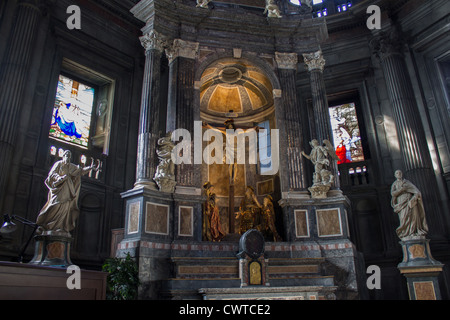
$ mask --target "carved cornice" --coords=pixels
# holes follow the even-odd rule
[[[146,51],[151,50],[157,50],[161,52],[165,51],[164,50],[167,46],[167,39],[155,30],[152,30],[148,33],[147,33],[139,38],[143,47],[144,47]]]
[[[178,57],[182,57],[192,59],[196,59],[198,55],[199,48],[199,44],[200,43],[196,42],[187,41],[179,39],[174,39],[173,44],[166,49],[166,55],[170,63],[175,59]]]
[[[303,54],[304,61],[307,67],[309,72],[316,70],[323,72],[325,65],[326,62],[324,58],[323,59],[323,54],[321,50],[311,53]]]
[[[275,55],[275,59],[277,63],[279,69],[290,69],[297,70],[298,59],[298,55],[295,53],[284,53],[276,52]]]

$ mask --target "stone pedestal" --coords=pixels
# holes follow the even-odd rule
[[[436,260],[432,257],[429,245],[429,240],[422,237],[418,237],[401,241],[403,253],[403,260],[398,266],[398,268],[402,274],[406,277],[407,281],[408,289],[410,300],[441,300],[441,296],[439,286],[438,277],[443,268],[443,264]]]
[[[71,235],[65,232],[51,231],[47,231],[40,235],[35,236],[35,253],[33,259],[28,263],[34,265],[60,267],[64,268],[72,265],[70,257],[70,247],[72,240]]]
[[[284,193],[282,198],[279,202],[283,210],[285,225],[285,237],[287,241],[312,240],[345,239],[349,239],[350,231],[348,218],[351,208],[349,199],[338,190],[330,190],[327,197],[320,198],[312,197],[306,192]]]

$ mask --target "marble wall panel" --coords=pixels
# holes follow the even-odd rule
[[[316,210],[316,214],[318,233],[319,237],[323,237],[338,236],[342,235],[342,227],[340,209],[338,208],[334,208],[330,209],[320,209]]]
[[[168,235],[169,231],[169,206],[148,202],[146,204],[145,233],[157,234]]]

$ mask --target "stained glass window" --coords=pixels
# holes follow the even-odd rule
[[[337,164],[352,162],[364,161],[364,156],[361,139],[361,135],[356,112],[356,107],[354,103],[349,103],[331,107],[330,106],[329,111],[333,135],[334,145],[336,149],[336,153],[340,159]]]
[[[50,137],[85,148],[88,147],[91,119],[91,115],[94,102],[95,91],[92,87],[64,76],[60,74],[59,78],[51,125],[49,135]]]

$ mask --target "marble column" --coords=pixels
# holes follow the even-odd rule
[[[199,44],[195,42],[186,41],[179,39],[175,39],[170,47],[165,50],[169,61],[169,82],[168,95],[167,118],[166,126],[168,131],[172,131],[176,129],[185,129],[189,131],[191,135],[191,140],[193,144],[194,130],[194,121],[200,121],[200,116],[199,107],[194,105],[195,62],[198,54]],[[199,175],[195,175],[195,166],[193,163],[193,157],[191,157],[191,164],[178,164],[176,170],[177,190],[181,190],[185,187],[200,187]],[[195,150],[192,144],[191,150]]]
[[[301,191],[307,189],[307,184],[305,176],[304,164],[304,160],[301,154],[303,147],[303,132],[300,105],[298,98],[296,87],[296,77],[298,58],[297,53],[282,53],[276,52],[275,56],[278,67],[278,72],[280,83],[282,89],[281,96],[281,104],[282,108],[278,108],[277,113],[277,120],[279,124],[279,129],[283,130],[283,144],[280,143],[280,154],[287,154],[287,159],[285,165],[287,166],[286,175],[282,176],[289,181],[283,184],[283,191]]]
[[[321,50],[311,53],[303,54],[305,64],[309,72],[312,97],[313,111],[314,117],[313,132],[311,132],[312,138],[318,140],[320,144],[326,139],[330,141],[333,145],[333,138],[330,118],[329,113],[329,108],[323,73],[326,62],[324,58]],[[340,184],[339,179],[337,174],[338,170],[336,160],[330,163],[331,171],[335,178],[335,182],[331,189],[340,189]]]
[[[18,1],[17,8],[17,17],[11,30],[5,54],[0,69],[0,209],[4,199],[5,191],[8,186],[9,172],[13,156],[17,133],[18,123],[22,106],[24,89],[27,87],[28,76],[39,24],[42,18],[41,9],[39,5],[40,1],[24,1]]]
[[[403,38],[397,29],[393,28],[389,33],[382,33],[371,40],[370,44],[375,55],[379,58],[387,85],[388,94],[393,111],[403,163],[405,176],[421,190],[427,215],[431,238],[439,238],[445,235],[444,224],[440,212],[437,183],[423,125],[404,56],[404,45]]]
[[[153,189],[157,188],[153,179],[158,162],[156,153],[157,141],[159,137],[159,123],[161,98],[160,97],[160,66],[162,54],[164,50],[165,42],[162,36],[157,32],[153,30],[140,38],[142,44],[146,51],[146,56],[140,112],[137,163],[135,187],[145,186]]]

